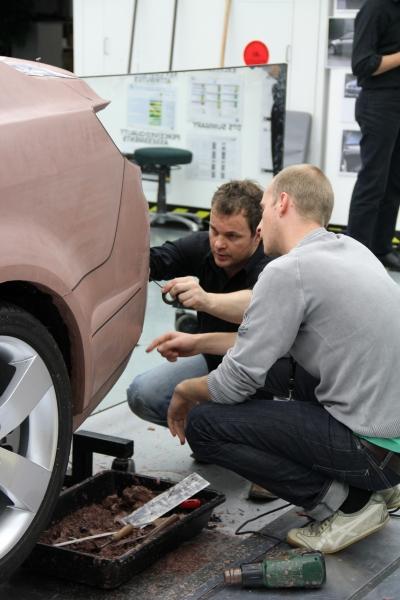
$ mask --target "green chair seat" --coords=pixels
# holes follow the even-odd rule
[[[192,161],[192,152],[182,149],[170,147],[146,147],[135,150],[133,158],[138,165],[142,167],[149,167],[153,165],[166,166],[168,167],[178,165],[187,164]]]

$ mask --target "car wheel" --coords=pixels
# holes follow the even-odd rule
[[[0,304],[0,361],[12,366],[10,377],[0,399],[0,581],[6,580],[28,555],[51,516],[62,485],[70,449],[72,424],[70,387],[68,374],[59,348],[46,328],[35,318],[24,310],[9,304]]]
[[[196,314],[190,313],[184,312],[186,311],[180,312],[176,311],[175,322],[175,329],[180,332],[188,333],[193,334],[198,333],[199,330],[198,321]]]

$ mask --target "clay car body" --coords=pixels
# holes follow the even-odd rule
[[[11,58],[1,58],[0,63],[0,213],[0,359],[3,371],[12,370],[0,398],[0,578],[7,577],[27,554],[47,520],[60,490],[69,454],[71,433],[93,409],[117,380],[141,334],[147,294],[149,241],[148,208],[142,192],[140,170],[123,157],[95,114],[109,103],[96,95],[87,84],[70,73],[54,67]]]

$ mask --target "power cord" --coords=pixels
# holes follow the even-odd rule
[[[241,531],[248,523],[253,522],[261,518],[269,515],[279,511],[287,507],[291,506],[291,503],[285,503],[285,504],[249,519],[244,522],[236,529],[235,534],[236,535],[251,534],[255,534],[265,538],[280,542],[286,541],[270,534],[266,534],[260,531],[250,531],[252,530]]]
[[[249,519],[244,522],[238,527],[234,533],[236,535],[253,534],[258,535],[264,538],[273,540],[281,543],[286,541],[285,540],[271,534],[266,534],[260,531],[250,530],[242,531],[243,527],[245,527],[248,523],[253,522],[261,518],[277,512],[287,507],[291,506],[291,503],[285,503],[285,504]],[[389,511],[389,515],[394,518],[400,518],[400,514],[399,513],[400,507],[393,510]],[[313,521],[310,518],[308,522]]]

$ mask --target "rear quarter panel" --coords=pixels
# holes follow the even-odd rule
[[[0,282],[20,280],[31,282],[52,295],[68,326],[73,322],[70,332],[72,347],[82,347],[81,356],[73,356],[74,413],[77,421],[100,400],[115,380],[140,335],[145,308],[148,273],[149,231],[146,203],[141,188],[139,169],[126,162],[95,115],[94,108],[107,105],[78,80],[65,80],[27,76],[0,63],[0,83],[2,87],[0,102]]]

